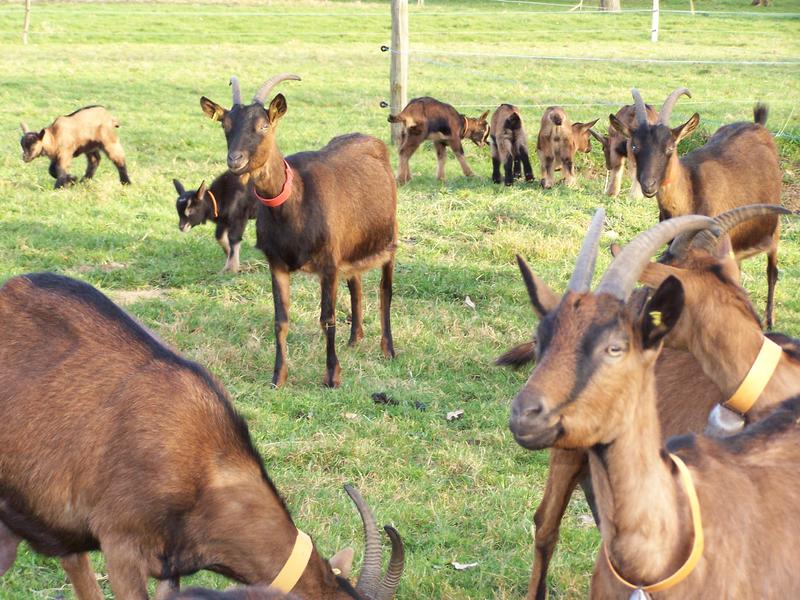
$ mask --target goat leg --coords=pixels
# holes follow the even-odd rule
[[[71,161],[61,159],[54,162],[55,166],[56,178],[55,188],[58,189],[72,184],[77,181],[77,178],[69,174],[67,170]]]
[[[772,330],[774,323],[773,307],[775,287],[778,279],[777,256],[777,243],[780,233],[780,225],[779,223],[773,236],[774,242],[771,249],[767,253],[767,277],[768,285],[767,302],[765,312],[766,329]]]
[[[146,561],[132,544],[121,539],[110,542],[101,540],[101,547],[106,560],[109,581],[115,598],[119,600],[148,600],[147,581],[147,575],[145,568]]]
[[[9,529],[5,524],[0,521],[0,577],[11,568],[15,561],[17,553],[17,549],[21,539]]]
[[[100,151],[93,151],[86,153],[87,165],[85,173],[83,179],[86,180],[91,179],[95,173],[101,159]]]
[[[153,600],[166,600],[174,593],[178,592],[180,589],[180,581],[177,577],[175,578],[165,579],[158,582],[155,595]]]
[[[348,343],[351,347],[356,345],[364,337],[363,328],[362,286],[361,276],[357,274],[348,279],[347,283],[350,295],[351,303],[351,335]]]
[[[341,369],[336,354],[335,340],[336,330],[335,310],[337,287],[337,275],[335,267],[322,272],[320,276],[321,292],[321,305],[320,324],[326,338],[326,372],[322,383],[327,387],[338,388],[341,382],[340,373]]]
[[[460,139],[450,139],[450,146],[462,169],[464,175],[471,178],[474,174],[466,161],[462,144]]]
[[[90,561],[88,553],[77,553],[61,557],[60,562],[70,581],[73,586],[75,595],[78,600],[104,600],[104,596],[99,586],[93,569]]]
[[[504,183],[507,187],[513,185],[514,175],[514,160],[512,154],[508,153],[505,160],[504,169]]]
[[[563,157],[562,160],[563,169],[563,173],[565,184],[569,187],[574,187],[576,184],[576,178],[574,172],[574,165],[572,157]]]
[[[127,185],[131,183],[127,173],[124,151],[120,143],[116,141],[115,143],[106,145],[104,149],[109,158],[110,158],[117,168],[119,175],[120,182],[124,185]]]
[[[442,181],[446,180],[445,179],[446,146],[443,142],[434,142],[434,146],[436,154],[437,160],[437,180]]]
[[[288,314],[290,301],[289,272],[285,267],[276,265],[270,262],[274,308],[274,323],[276,354],[272,383],[275,387],[281,387],[285,382],[288,374],[287,361],[287,347],[286,340],[288,332]]]
[[[391,329],[390,316],[390,310],[392,298],[393,273],[394,269],[394,255],[393,257],[382,266],[382,273],[380,287],[381,335],[381,347],[383,354],[386,358],[394,358],[395,354]]]
[[[526,182],[530,182],[534,181],[534,177],[527,149],[523,147],[519,152],[520,159],[522,163],[525,180]]]
[[[513,167],[513,171],[514,179],[521,179],[522,177],[521,161],[518,154],[514,158]]]

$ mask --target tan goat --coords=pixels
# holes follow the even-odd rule
[[[570,187],[575,185],[574,156],[576,152],[588,153],[591,149],[591,144],[589,130],[594,126],[598,119],[585,123],[572,123],[563,108],[556,106],[551,106],[546,109],[542,117],[537,142],[537,151],[542,173],[542,187],[550,189],[554,184],[554,171],[561,167],[565,183]]]

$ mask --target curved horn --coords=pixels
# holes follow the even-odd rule
[[[639,234],[623,249],[606,272],[597,288],[596,293],[607,293],[623,301],[627,300],[635,285],[640,275],[658,248],[681,233],[703,229],[715,228],[716,224],[710,217],[695,215],[687,215],[666,220]]]
[[[392,548],[390,561],[387,570],[379,587],[376,600],[392,600],[397,588],[404,569],[404,548],[402,540],[398,532],[392,527],[388,525],[383,527],[391,541]]]
[[[296,75],[288,73],[284,73],[272,77],[265,82],[259,89],[253,98],[253,103],[257,103],[263,106],[267,96],[273,87],[284,80],[290,80],[301,81],[300,77]]]
[[[663,105],[659,114],[659,123],[669,127],[670,116],[675,104],[681,95],[685,95],[690,98],[692,97],[688,88],[683,87],[677,88],[668,96]]]
[[[595,268],[599,245],[599,239],[602,232],[605,213],[604,208],[598,208],[593,217],[586,234],[570,280],[567,289],[573,292],[583,294],[589,291]]]
[[[234,74],[230,79],[229,85],[231,86],[232,90],[232,105],[241,105],[241,95],[239,82],[237,77]]]
[[[637,126],[647,125],[647,112],[645,104],[639,92],[636,88],[632,88],[631,92],[634,102],[635,114],[637,122]]]
[[[358,491],[348,484],[343,487],[355,504],[363,523],[365,539],[365,546],[363,563],[356,587],[357,591],[369,600],[375,600],[381,571],[381,541],[374,515]]]
[[[695,238],[699,234],[698,230],[681,234],[674,239],[670,245],[668,253],[671,257],[678,258],[684,257]]]
[[[778,205],[766,204],[755,204],[735,208],[719,215],[714,218],[721,232],[717,235],[709,231],[702,231],[692,240],[691,247],[704,250],[710,253],[714,251],[721,238],[722,234],[728,233],[736,226],[751,219],[760,217],[784,214],[794,214],[790,210]],[[670,253],[674,253],[670,247]]]
[[[20,126],[24,134],[29,132],[30,131],[27,124],[24,122],[20,122]]]

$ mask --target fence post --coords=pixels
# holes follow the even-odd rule
[[[397,114],[407,105],[408,61],[408,0],[391,0],[392,18],[391,63],[390,72],[390,114]],[[396,145],[399,143],[402,130],[402,124],[391,124],[391,135],[392,143]]]
[[[31,0],[25,0],[25,6],[23,28],[23,34],[22,38],[23,40],[23,44],[28,44],[28,34],[30,23]]]
[[[620,12],[620,0],[600,0],[599,5],[600,10],[615,12]]]
[[[653,0],[652,18],[651,33],[651,42],[658,42],[659,30],[659,0]]]

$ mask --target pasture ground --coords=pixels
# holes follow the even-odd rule
[[[387,111],[378,106],[388,95],[388,55],[378,49],[390,39],[389,3],[299,1],[34,3],[30,45],[21,45],[22,2],[0,2],[0,149],[0,276],[48,269],[86,280],[104,291],[183,353],[203,364],[222,380],[246,418],[269,471],[301,527],[313,535],[324,555],[362,539],[358,517],[340,486],[354,482],[374,508],[380,522],[394,523],[406,540],[408,564],[399,599],[516,599],[525,595],[530,564],[532,518],[546,478],[547,452],[527,452],[515,444],[507,428],[509,402],[528,375],[492,367],[496,355],[529,337],[535,324],[513,259],[516,252],[528,258],[536,273],[563,290],[590,215],[599,204],[607,207],[609,236],[625,241],[657,220],[654,200],[629,200],[602,196],[605,172],[599,147],[578,160],[579,187],[574,190],[523,185],[508,189],[491,185],[489,150],[467,147],[467,159],[478,176],[466,180],[451,157],[446,184],[436,182],[433,150],[426,145],[411,161],[415,179],[399,193],[400,234],[393,313],[397,360],[380,358],[376,271],[365,278],[366,338],[357,349],[346,349],[347,295],[340,292],[338,309],[343,386],[334,392],[320,387],[325,349],[318,325],[319,295],[317,281],[302,275],[292,279],[289,382],[280,392],[269,388],[273,362],[272,301],[266,261],[254,247],[254,226],[248,227],[242,251],[243,274],[219,274],[224,261],[209,225],[184,235],[177,230],[172,177],[193,188],[223,171],[225,154],[223,132],[198,109],[201,95],[229,104],[228,76],[238,74],[247,98],[267,76],[286,70],[300,74],[304,81],[280,85],[290,108],[277,134],[284,154],[319,147],[336,134],[357,130],[388,139]],[[662,14],[661,42],[649,43],[649,13],[566,15],[560,7],[480,1],[429,1],[410,10],[412,52],[410,67],[410,96],[433,95],[475,115],[504,101],[521,105],[533,149],[541,111],[548,104],[563,103],[576,121],[601,117],[601,131],[614,107],[630,101],[628,89],[635,85],[656,106],[677,85],[688,85],[695,99],[679,101],[672,119],[676,125],[698,110],[704,125],[681,149],[694,148],[721,123],[750,119],[756,99],[770,103],[769,128],[780,133],[786,203],[799,209],[800,129],[798,67],[565,61],[439,55],[443,52],[741,61],[788,60],[800,57],[800,19],[755,18],[744,12],[800,12],[800,0],[786,0],[764,10],[741,0],[698,1],[698,9],[737,12],[741,15]],[[18,144],[20,119],[38,128],[82,105],[103,103],[119,118],[133,186],[121,188],[109,160],[102,161],[95,181],[54,192],[44,159],[23,165]],[[589,510],[578,493],[567,511],[550,578],[554,599],[585,598],[599,535],[581,519]],[[58,562],[24,551],[0,583],[2,599],[74,597]],[[800,236],[797,223],[784,219],[777,301],[778,329],[800,336]],[[747,262],[743,281],[760,311],[765,300],[764,258]],[[184,582],[225,588],[224,580],[205,572]],[[395,407],[373,404],[373,392],[384,392],[399,402]],[[688,2],[665,0],[662,9],[687,9]],[[461,407],[463,419],[447,423],[445,413]],[[624,0],[624,8],[647,8],[645,0]],[[450,562],[479,563],[467,571],[455,571]],[[82,175],[84,160],[79,158],[72,171]],[[610,261],[603,251],[600,269]]]

